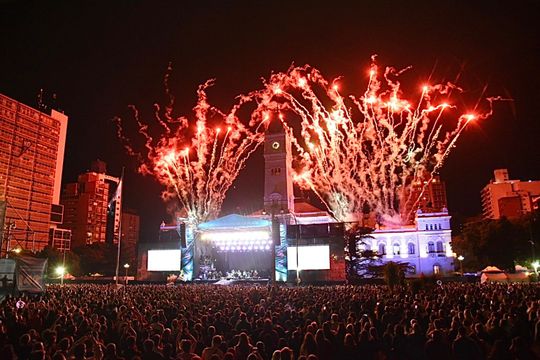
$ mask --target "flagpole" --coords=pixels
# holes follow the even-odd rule
[[[118,205],[120,210],[119,212],[118,239],[117,249],[116,270],[116,285],[120,284],[119,283],[119,271],[120,255],[121,249],[122,227],[122,201],[123,183],[124,171],[124,167],[122,167],[122,171],[120,181],[118,185],[119,187],[120,185],[120,191],[118,199],[115,204],[115,211],[116,209],[116,205]],[[113,234],[113,238],[114,240],[114,236]]]

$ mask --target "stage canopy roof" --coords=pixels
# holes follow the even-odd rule
[[[271,225],[271,221],[269,220],[253,217],[244,216],[236,214],[231,214],[199,225],[199,229],[204,231],[207,230],[239,229],[267,227]]]

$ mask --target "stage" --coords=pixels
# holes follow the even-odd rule
[[[209,284],[229,286],[234,285],[252,285],[265,286],[270,284],[271,280],[267,278],[253,279],[230,279],[224,278],[217,280],[208,280],[196,279],[192,282],[195,284]]]

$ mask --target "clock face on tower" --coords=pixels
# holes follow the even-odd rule
[[[278,141],[274,141],[271,146],[273,146],[271,147],[275,150],[278,150],[280,147],[280,143]]]

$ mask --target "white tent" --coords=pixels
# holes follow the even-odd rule
[[[529,275],[525,268],[520,266],[516,266],[516,273],[506,273],[494,266],[488,266],[481,271],[482,274],[480,279],[481,283],[490,282],[525,282],[529,280],[528,275]]]
[[[481,271],[483,273],[499,273],[504,272],[498,268],[494,266],[488,266]]]
[[[481,283],[492,282],[508,282],[508,278],[504,272],[498,268],[494,266],[487,266],[486,268],[481,271],[482,274],[480,279]]]
[[[528,272],[515,272],[517,273],[510,274],[506,274],[509,282],[527,282],[529,281]]]

